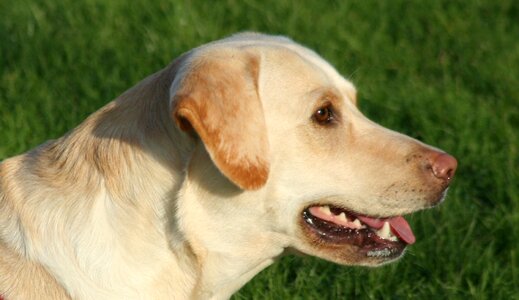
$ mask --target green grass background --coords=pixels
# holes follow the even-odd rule
[[[409,218],[418,240],[398,263],[375,269],[342,267],[310,257],[286,257],[261,273],[233,297],[237,299],[519,299],[519,0],[431,1],[301,1],[247,0],[243,1],[87,0],[0,0],[0,160],[25,151],[48,139],[58,137],[79,123],[88,115],[149,74],[163,67],[181,53],[201,44],[239,31],[250,30],[286,35],[316,50],[356,84],[360,92],[360,107],[372,120],[442,148],[458,157],[459,169],[447,200],[441,207],[415,214]]]

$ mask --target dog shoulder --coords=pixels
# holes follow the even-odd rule
[[[8,299],[70,299],[66,292],[48,272],[43,266],[26,258],[25,241],[25,233],[21,230],[20,220],[23,214],[27,214],[25,218],[30,219],[30,211],[23,208],[24,205],[23,200],[24,176],[19,177],[23,171],[23,161],[26,155],[22,155],[8,159],[0,164],[0,286],[0,295]]]
[[[61,300],[70,299],[69,295],[47,271],[42,265],[33,262],[22,257],[6,247],[3,243],[0,243],[0,295],[8,299],[54,299]]]

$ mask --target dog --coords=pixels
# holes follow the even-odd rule
[[[90,116],[76,128],[62,137],[45,143],[27,153],[4,160],[0,165],[0,295],[6,299],[226,299],[262,270],[288,251],[295,251],[343,265],[378,266],[398,259],[416,239],[403,215],[434,206],[443,200],[457,166],[455,158],[438,149],[382,127],[367,119],[357,108],[356,88],[319,55],[285,37],[248,33],[241,33],[196,48],[182,55],[165,68],[148,77]]]

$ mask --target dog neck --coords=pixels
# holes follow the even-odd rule
[[[275,208],[269,206],[274,204],[268,203],[265,190],[245,191],[239,188],[222,175],[212,162],[210,157],[202,143],[195,145],[184,181],[179,191],[175,223],[169,224],[174,236],[182,236],[190,245],[200,267],[200,277],[197,282],[195,298],[206,299],[225,299],[229,297],[262,270],[274,262],[277,257],[282,254],[287,245],[287,240],[285,236],[270,228],[273,221]]]

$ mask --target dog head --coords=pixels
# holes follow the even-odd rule
[[[249,256],[276,241],[286,247],[342,264],[353,265],[376,265],[394,260],[402,255],[407,245],[414,243],[415,238],[403,215],[433,206],[442,201],[456,168],[456,160],[448,154],[411,138],[386,129],[367,119],[356,107],[356,88],[324,60],[312,51],[284,38],[252,34],[242,34],[198,48],[186,55],[171,88],[171,102],[172,114],[180,129],[191,133],[200,142],[193,152],[188,168],[178,212],[181,230],[198,250],[217,246],[220,251]]]

